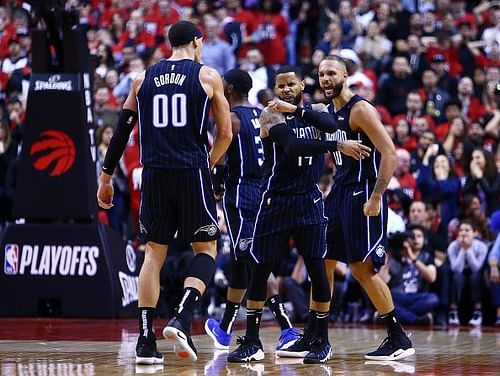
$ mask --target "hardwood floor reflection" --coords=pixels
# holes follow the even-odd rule
[[[274,326],[263,328],[262,335],[266,357],[263,362],[248,364],[230,364],[226,362],[227,352],[213,349],[211,341],[206,335],[200,334],[192,337],[199,351],[199,361],[188,363],[176,358],[166,340],[158,341],[159,348],[165,355],[165,364],[152,366],[137,366],[133,363],[136,334],[130,322],[117,320],[100,320],[103,327],[110,326],[117,330],[109,339],[89,340],[57,340],[52,335],[49,340],[43,335],[38,339],[15,340],[23,335],[11,335],[23,330],[21,326],[13,330],[11,321],[6,329],[6,321],[0,319],[0,365],[1,375],[11,376],[40,375],[53,376],[162,374],[179,376],[196,375],[288,375],[313,375],[317,376],[342,375],[399,375],[404,374],[427,375],[498,375],[500,367],[500,331],[491,328],[483,330],[460,328],[448,331],[414,330],[411,337],[417,351],[416,355],[407,360],[387,362],[366,361],[363,357],[364,353],[377,347],[385,336],[385,331],[377,327],[330,328],[330,338],[334,348],[334,357],[327,365],[303,365],[300,360],[274,358],[274,349],[280,331]],[[66,330],[72,330],[76,338],[78,332],[86,333],[86,326],[97,330],[95,320],[81,320],[71,328],[62,320]],[[40,321],[39,326],[47,325],[47,321]],[[47,333],[40,328],[39,333]]]

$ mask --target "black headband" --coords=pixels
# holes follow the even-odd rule
[[[185,45],[191,42],[196,38],[201,38],[202,34],[199,28],[194,24],[190,22],[186,21],[180,21],[173,25],[170,29],[168,33],[168,37],[172,47],[177,47]]]

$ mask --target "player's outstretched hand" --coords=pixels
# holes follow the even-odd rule
[[[98,181],[98,187],[97,196],[98,204],[101,208],[105,209],[109,209],[114,206],[112,202],[113,200],[114,190],[113,186],[111,182],[111,176],[106,174],[102,173]]]
[[[284,113],[292,113],[296,110],[296,106],[292,104],[276,98],[268,102],[268,107],[269,107],[277,111]]]
[[[381,199],[379,198],[370,197],[368,201],[366,202],[365,203],[363,209],[365,217],[366,216],[378,216],[380,212],[381,208]]]
[[[357,160],[363,159],[370,155],[371,149],[368,147],[362,144],[362,141],[354,140],[348,140],[344,141],[338,141],[337,148],[340,152]]]

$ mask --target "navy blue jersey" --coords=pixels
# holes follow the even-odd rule
[[[210,102],[199,80],[199,73],[202,65],[186,59],[177,61],[163,60],[147,69],[143,83],[137,95],[141,146],[141,162],[145,167],[172,169],[205,168],[209,167],[207,148],[208,144],[207,129]]]
[[[264,152],[262,142],[260,138],[260,127],[259,118],[261,110],[255,107],[237,106],[231,110],[237,115],[240,120],[240,131],[233,139],[227,151],[229,175],[226,184],[231,185],[238,184],[239,180],[250,181],[260,181],[262,174],[262,166],[264,162]]]
[[[366,179],[372,180],[377,178],[381,155],[375,148],[372,142],[366,134],[362,131],[354,131],[350,128],[349,123],[351,110],[354,104],[365,99],[355,94],[339,111],[335,112],[331,103],[328,107],[329,111],[337,121],[338,129],[335,133],[326,135],[326,140],[361,140],[364,145],[370,147],[372,151],[369,157],[358,161],[351,157],[340,153],[339,151],[333,153],[333,158],[336,168],[336,172],[334,178],[336,184],[348,184],[364,182]]]
[[[316,184],[321,175],[324,161],[324,155],[300,156],[294,156],[286,154],[281,146],[272,141],[270,137],[266,137],[263,141],[265,158],[264,163],[264,175],[262,187],[269,192],[276,192],[288,194],[293,194],[309,192],[317,189]],[[323,133],[313,126],[308,124],[302,120],[297,119],[292,115],[286,114],[286,125],[292,128],[297,138],[321,140]],[[306,108],[311,108],[311,105],[305,105]]]

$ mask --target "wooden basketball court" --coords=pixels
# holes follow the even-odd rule
[[[385,329],[373,326],[334,326],[330,328],[330,338],[334,352],[334,358],[326,365],[303,365],[300,360],[275,358],[273,350],[280,332],[274,322],[266,323],[261,332],[266,356],[265,361],[251,364],[231,364],[226,362],[227,352],[214,349],[211,340],[203,331],[203,322],[195,322],[193,326],[193,339],[198,349],[199,357],[198,362],[188,363],[175,357],[168,342],[162,339],[158,341],[159,349],[165,356],[165,365],[139,366],[134,365],[134,350],[137,333],[136,320],[44,319],[0,319],[0,363],[1,375],[10,376],[40,375],[53,376],[162,374],[179,376],[224,375],[318,375],[389,375],[404,374],[427,375],[500,375],[500,330],[493,328],[475,329],[467,326],[443,331],[409,328],[417,354],[407,360],[380,362],[365,360],[362,354],[377,347],[385,337]],[[156,333],[160,333],[165,322],[157,320],[155,327]],[[235,333],[244,334],[242,328]],[[232,349],[236,345],[233,339]]]

